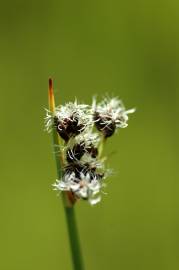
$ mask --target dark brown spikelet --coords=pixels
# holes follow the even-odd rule
[[[90,182],[91,181],[95,178],[98,180],[100,180],[104,177],[104,173],[97,172],[96,170],[97,170],[96,166],[91,167],[90,163],[82,164],[78,162],[73,162],[71,163],[70,163],[66,166],[64,171],[64,175],[69,175],[73,173],[75,174],[75,178],[76,178],[75,182],[78,183],[82,180],[82,175],[86,176],[88,174],[90,178]]]
[[[101,173],[97,171],[97,167],[95,166],[92,167],[91,164],[87,163],[86,164],[85,163],[82,171],[84,175],[85,175],[89,174],[91,182],[95,177],[97,180],[101,180],[104,176],[104,173]]]
[[[74,173],[76,178],[76,182],[80,182],[81,178],[80,180],[80,175],[84,168],[85,167],[81,164],[77,162],[72,163],[68,164],[65,168],[64,174],[70,174]]]
[[[69,135],[70,133],[70,137],[75,136],[79,134],[80,134],[81,130],[83,130],[83,126],[81,125],[79,125],[79,121],[77,117],[74,117],[72,116],[68,123],[66,130]]]
[[[79,134],[85,129],[85,125],[79,124],[79,121],[77,117],[70,116],[72,117],[69,119],[63,119],[63,121],[59,121],[59,120],[56,116],[54,119],[55,125],[57,129],[58,134],[62,137],[61,138],[65,140],[65,142],[68,142],[71,137],[74,137]]]
[[[86,148],[86,151],[90,154],[92,158],[96,158],[98,155],[98,148],[93,146],[92,143],[90,146]]]
[[[66,153],[66,159],[68,163],[74,162],[81,159],[85,152],[85,144],[82,142],[83,143],[75,144],[72,149],[68,149]]]
[[[105,138],[110,137],[114,134],[116,127],[116,125],[114,121],[113,122],[110,116],[103,116],[101,115],[97,112],[95,112],[94,116],[94,120],[96,128],[101,132],[103,133],[103,135]],[[110,121],[110,123],[108,124],[105,123],[108,121]]]
[[[57,130],[57,131],[61,138],[65,140],[65,142],[68,142],[70,138],[69,133],[68,135],[67,128],[68,123],[69,119],[68,121],[67,119],[63,121],[63,123],[59,121],[57,117],[55,117],[54,120],[55,126]]]

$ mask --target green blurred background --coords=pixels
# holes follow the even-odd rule
[[[56,173],[51,144],[51,137],[45,133],[43,124],[44,110],[47,105],[48,76],[54,77],[56,98],[59,103],[74,100],[75,95],[81,101],[90,102],[92,95],[96,94],[100,96],[107,92],[120,97],[128,108],[137,107],[137,111],[131,118],[127,129],[119,131],[115,137],[110,139],[106,151],[110,153],[109,165],[115,170],[115,175],[108,180],[107,194],[99,205],[92,207],[83,201],[76,206],[78,223],[85,262],[87,270],[106,270],[111,269],[132,270],[179,270],[178,244],[179,238],[178,224],[179,226],[178,208],[179,204],[177,174],[178,121],[177,94],[179,83],[178,78],[179,46],[179,2],[174,0],[162,1],[147,0],[127,1],[110,0],[70,1],[59,0],[43,1],[1,0],[0,19],[1,133],[1,166],[0,211],[1,215],[0,228],[0,269],[5,270],[70,270],[71,266],[67,233],[61,200],[51,186],[56,178]]]

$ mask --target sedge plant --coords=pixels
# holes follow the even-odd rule
[[[47,131],[52,133],[53,143],[57,172],[57,180],[53,185],[54,189],[61,192],[66,219],[72,258],[73,270],[84,270],[84,267],[75,215],[75,206],[77,202],[81,200],[86,201],[90,204],[94,205],[100,202],[105,184],[105,179],[110,175],[111,171],[105,168],[105,157],[103,157],[103,148],[108,138],[113,136],[118,129],[127,127],[128,123],[128,114],[133,113],[135,109],[126,110],[121,100],[117,98],[112,98],[106,97],[98,104],[94,98],[92,104],[93,105],[81,104],[76,100],[63,105],[56,106],[53,89],[53,81],[49,78],[49,88],[48,92],[49,100],[49,108],[46,110],[45,125]]]

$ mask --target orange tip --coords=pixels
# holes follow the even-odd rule
[[[54,97],[53,86],[53,82],[52,78],[49,78],[49,108],[51,112],[54,112],[55,110],[55,102]]]

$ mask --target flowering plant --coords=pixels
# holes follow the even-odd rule
[[[49,110],[46,110],[45,125],[47,131],[53,133],[53,143],[55,154],[58,178],[53,185],[54,189],[62,191],[62,198],[66,217],[69,236],[71,251],[73,266],[73,270],[84,270],[84,266],[80,246],[78,233],[75,216],[74,205],[77,200],[81,199],[86,200],[92,205],[98,203],[101,199],[101,194],[105,184],[104,180],[111,172],[105,168],[105,159],[102,155],[103,145],[109,137],[111,137],[118,129],[127,127],[128,118],[128,114],[133,113],[136,109],[126,110],[121,100],[117,98],[106,98],[98,104],[94,98],[92,105],[80,104],[75,100],[75,103],[70,102],[66,104],[56,107],[53,91],[53,87],[52,78],[49,81]]]

